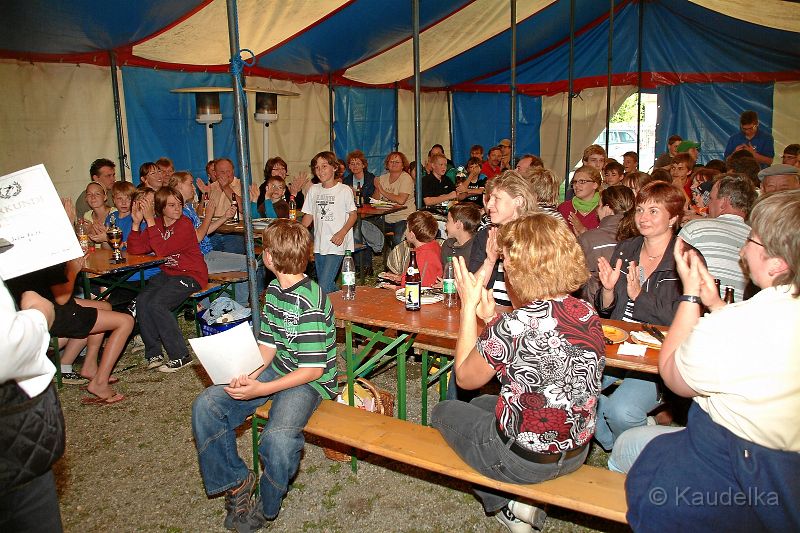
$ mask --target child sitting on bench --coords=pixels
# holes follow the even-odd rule
[[[313,251],[313,243],[309,231],[298,222],[279,218],[263,231],[263,262],[276,276],[267,289],[258,341],[264,365],[249,375],[234,378],[228,386],[214,385],[202,392],[192,406],[192,424],[199,464],[207,495],[225,493],[225,528],[241,532],[258,530],[277,517],[290,482],[297,473],[304,443],[303,428],[321,401],[336,397],[336,334],[331,303],[318,284],[303,274]],[[259,453],[264,468],[259,483],[259,496],[251,501],[255,480],[254,474],[237,454],[235,431],[255,409],[272,399],[269,418],[261,435]]]

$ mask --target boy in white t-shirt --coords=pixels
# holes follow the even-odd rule
[[[338,162],[334,152],[326,151],[317,154],[311,161],[311,172],[320,180],[319,184],[312,185],[307,194],[302,209],[303,213],[302,224],[307,227],[314,226],[314,256],[318,282],[323,291],[329,294],[339,290],[336,279],[346,250],[354,250],[353,229],[356,219],[356,208],[351,187],[336,182],[335,177]]]

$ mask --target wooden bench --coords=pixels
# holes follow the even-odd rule
[[[625,475],[586,465],[573,473],[538,484],[519,485],[493,480],[482,475],[464,462],[449,446],[436,429],[365,411],[332,401],[323,401],[309,420],[304,432],[393,460],[474,484],[499,490],[541,504],[549,504],[623,523],[627,510],[624,487]],[[253,437],[254,469],[258,468],[258,433],[268,415],[269,407],[268,403],[256,410],[252,426]]]

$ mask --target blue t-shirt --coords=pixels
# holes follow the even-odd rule
[[[748,144],[752,145],[758,154],[772,158],[774,158],[774,140],[772,136],[763,132],[759,128],[753,138],[748,140],[743,132],[740,131],[730,137],[725,149],[724,154],[725,159],[735,151],[736,147],[742,144]],[[767,164],[760,164],[761,168],[766,168]]]
[[[201,224],[201,221],[194,208],[191,204],[185,204],[183,210],[183,215],[190,219],[195,229],[199,228]],[[207,235],[199,242],[200,249],[202,254],[205,255],[212,250],[212,245]]]

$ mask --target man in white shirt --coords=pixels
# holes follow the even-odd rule
[[[735,301],[742,301],[747,280],[742,271],[739,262],[739,252],[749,234],[750,229],[745,220],[756,198],[756,192],[750,180],[744,176],[734,175],[725,175],[715,181],[710,193],[708,218],[690,221],[681,230],[679,236],[686,242],[700,251],[705,259],[710,273],[719,280],[722,287],[733,286]]]

